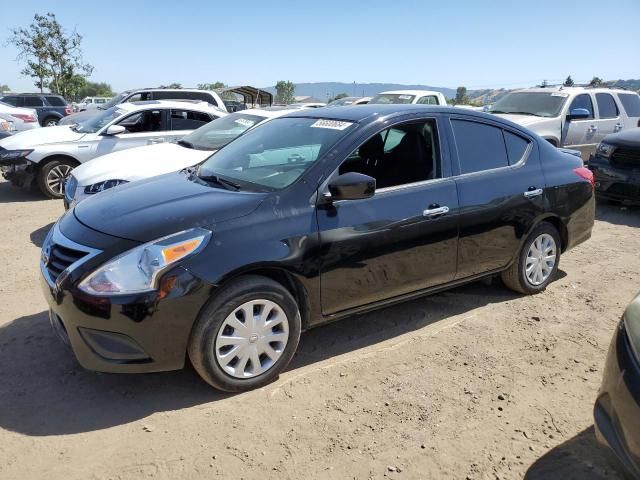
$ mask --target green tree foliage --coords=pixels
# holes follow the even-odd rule
[[[82,83],[79,87],[74,98],[77,100],[80,100],[86,97],[111,97],[115,95],[112,89],[111,85],[105,82],[93,82],[87,81],[83,79]]]
[[[589,84],[591,87],[595,87],[604,86],[605,84],[603,80],[600,77],[594,76],[591,80]]]
[[[22,61],[25,65],[21,73],[32,78],[35,86],[42,90],[47,87],[53,92],[67,97],[72,95],[78,87],[79,81],[78,77],[88,77],[94,68],[83,61],[81,48],[82,36],[75,31],[68,34],[58,21],[53,13],[48,13],[44,15],[36,14],[33,21],[29,27],[11,29],[11,35],[8,40],[8,44],[13,45],[18,51],[18,60]]]
[[[575,85],[575,84],[570,74],[566,79],[563,85],[567,87],[571,87]]]
[[[286,81],[282,80],[277,82],[276,87],[276,92],[277,92],[275,100],[276,103],[286,104],[290,104],[294,102],[295,85],[290,81]]]
[[[463,86],[459,86],[456,91],[455,104],[464,104],[468,103],[469,99],[467,95],[467,91],[466,87]]]
[[[0,92],[6,92],[11,91],[10,87],[6,84],[0,84]]]
[[[212,83],[208,83],[198,84],[197,88],[201,90],[216,90],[221,89],[227,87],[227,85],[219,81]],[[238,101],[239,99],[237,95],[232,92],[222,92],[221,99],[229,101]]]
[[[179,83],[170,83],[172,84],[165,85],[161,85],[157,88],[175,89],[181,89],[182,87],[183,86]]]
[[[348,94],[343,92],[344,93],[340,93],[334,97],[329,99],[327,103],[329,103],[333,101],[348,97],[349,96]]]

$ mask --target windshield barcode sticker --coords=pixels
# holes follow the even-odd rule
[[[313,128],[322,128],[340,130],[344,130],[353,124],[349,122],[334,120],[330,120],[322,119],[317,121],[310,126]]]
[[[254,122],[253,121],[241,118],[239,118],[235,120],[235,123],[240,124],[238,125],[244,126],[248,128],[252,127],[254,124]]]

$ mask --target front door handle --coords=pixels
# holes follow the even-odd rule
[[[620,123],[617,123],[614,128],[614,132],[618,132],[620,131],[624,128],[624,124]]]
[[[543,189],[534,189],[532,190],[531,190],[524,192],[524,197],[528,199],[534,198],[542,195],[543,193]]]
[[[166,140],[165,139],[161,137],[153,137],[155,138],[150,138],[149,143],[153,144],[162,143]]]
[[[423,215],[423,216],[433,218],[431,217],[435,217],[447,214],[449,211],[449,207],[445,206],[440,207],[439,205],[438,207],[430,208],[426,210],[424,210]]]

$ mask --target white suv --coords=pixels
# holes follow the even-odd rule
[[[626,129],[640,127],[640,96],[635,92],[619,89],[579,87],[541,87],[518,90],[509,93],[492,105],[487,111],[512,121],[528,128],[558,147],[565,147],[581,151],[582,159],[586,161],[597,145],[606,135]]]
[[[382,92],[374,96],[368,103],[373,104],[409,104],[432,105],[447,105],[445,96],[441,93],[436,91],[418,90],[397,90],[395,91],[390,91]]]
[[[51,198],[62,198],[65,180],[76,166],[97,157],[113,152],[130,148],[167,142],[176,142],[189,133],[215,119],[228,114],[204,102],[180,101],[147,101],[120,104],[98,113],[78,125],[43,128],[21,132],[0,141],[0,165],[4,178],[19,186],[31,186],[34,179],[43,193]]]

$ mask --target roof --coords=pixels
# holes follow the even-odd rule
[[[625,93],[633,93],[633,91],[620,88],[602,86],[598,87],[582,86],[575,86],[571,87],[563,86],[549,86],[545,87],[534,87],[518,89],[514,92],[520,92],[524,91],[529,92],[533,92],[548,93],[553,92],[576,93],[600,91],[605,92],[617,91]]]
[[[394,90],[390,91],[386,91],[378,93],[380,94],[398,94],[413,95],[417,96],[422,95],[439,95],[442,93],[441,92],[425,90]]]
[[[241,116],[242,115],[252,115],[259,116],[265,118],[274,118],[298,111],[298,109],[284,108],[276,108],[271,107],[263,109],[247,109],[235,112],[229,115]]]
[[[211,112],[221,113],[220,109],[211,105],[207,102],[194,100],[147,100],[149,101],[128,102],[122,103],[115,106],[116,108],[131,111],[141,110],[154,107],[161,108],[168,108],[183,109],[187,108],[191,110],[199,111],[208,113]]]

